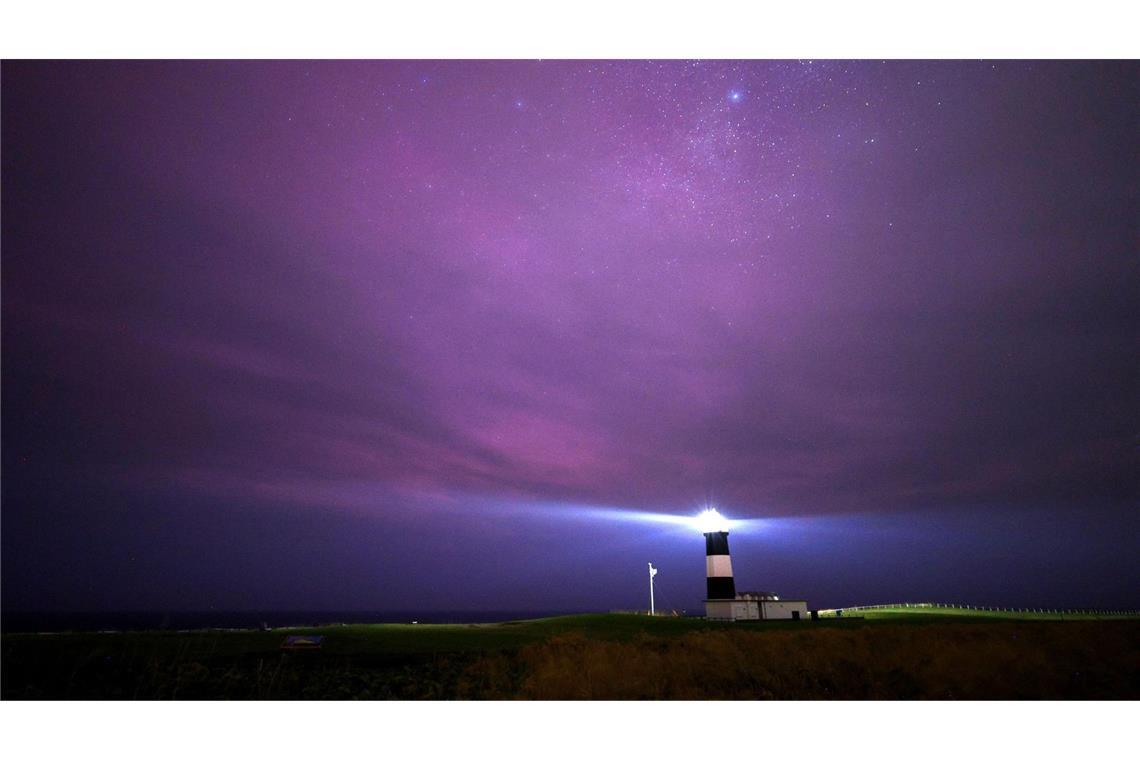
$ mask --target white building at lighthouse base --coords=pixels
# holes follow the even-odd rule
[[[709,599],[705,601],[707,619],[720,621],[781,619],[800,620],[809,618],[807,602],[803,600],[786,600],[773,593],[765,592],[739,592],[734,599]]]

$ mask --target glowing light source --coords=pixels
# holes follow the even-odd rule
[[[527,519],[549,519],[621,523],[635,525],[668,527],[670,533],[680,540],[689,542],[693,530],[705,532],[732,531],[741,534],[747,534],[768,531],[790,519],[785,517],[745,518],[727,518],[710,505],[699,507],[700,513],[671,513],[607,506],[560,502],[493,502],[477,503],[477,507],[498,518]],[[655,530],[642,535],[666,535]],[[470,512],[472,505],[466,504],[465,511]]]
[[[714,508],[708,508],[693,519],[694,524],[700,532],[705,533],[724,531],[728,530],[729,526],[729,521],[725,518]]]

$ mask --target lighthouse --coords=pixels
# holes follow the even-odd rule
[[[717,530],[704,533],[706,548],[707,599],[712,600],[726,599],[731,600],[736,598],[736,594],[731,559],[728,542],[728,532],[724,530]]]
[[[704,534],[706,547],[706,573],[707,591],[705,606],[707,619],[724,621],[778,619],[802,620],[808,617],[807,602],[802,600],[782,600],[773,592],[744,592],[737,594],[728,542],[728,532],[729,522],[714,509],[709,508],[699,515],[695,521],[697,528]]]
[[[698,529],[704,534],[706,547],[706,573],[707,591],[705,605],[707,618],[734,620],[741,616],[736,601],[736,592],[728,541],[728,522],[714,509],[709,508],[698,516],[696,522]]]

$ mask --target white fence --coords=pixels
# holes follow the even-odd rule
[[[1117,617],[1136,616],[1140,615],[1140,610],[1061,609],[1057,608],[1012,608],[923,602],[925,603],[902,603],[854,606],[821,610],[820,615],[834,615],[838,616],[850,612],[896,609],[936,609],[1007,613],[1016,613],[1050,615],[1071,615]]]

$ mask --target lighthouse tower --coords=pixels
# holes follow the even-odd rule
[[[707,619],[732,620],[740,617],[728,543],[728,522],[715,509],[709,508],[696,518],[696,524],[705,537],[706,549],[706,574],[707,580],[706,615]]]
[[[709,508],[695,518],[695,524],[705,537],[706,548],[707,594],[705,605],[707,619],[730,621],[740,620],[783,619],[799,620],[808,618],[807,602],[802,600],[782,600],[775,593],[747,592],[737,594],[728,543],[728,522],[714,509]]]
[[[736,598],[736,593],[728,541],[728,532],[724,530],[719,530],[704,533],[706,544],[707,600],[732,600]]]

